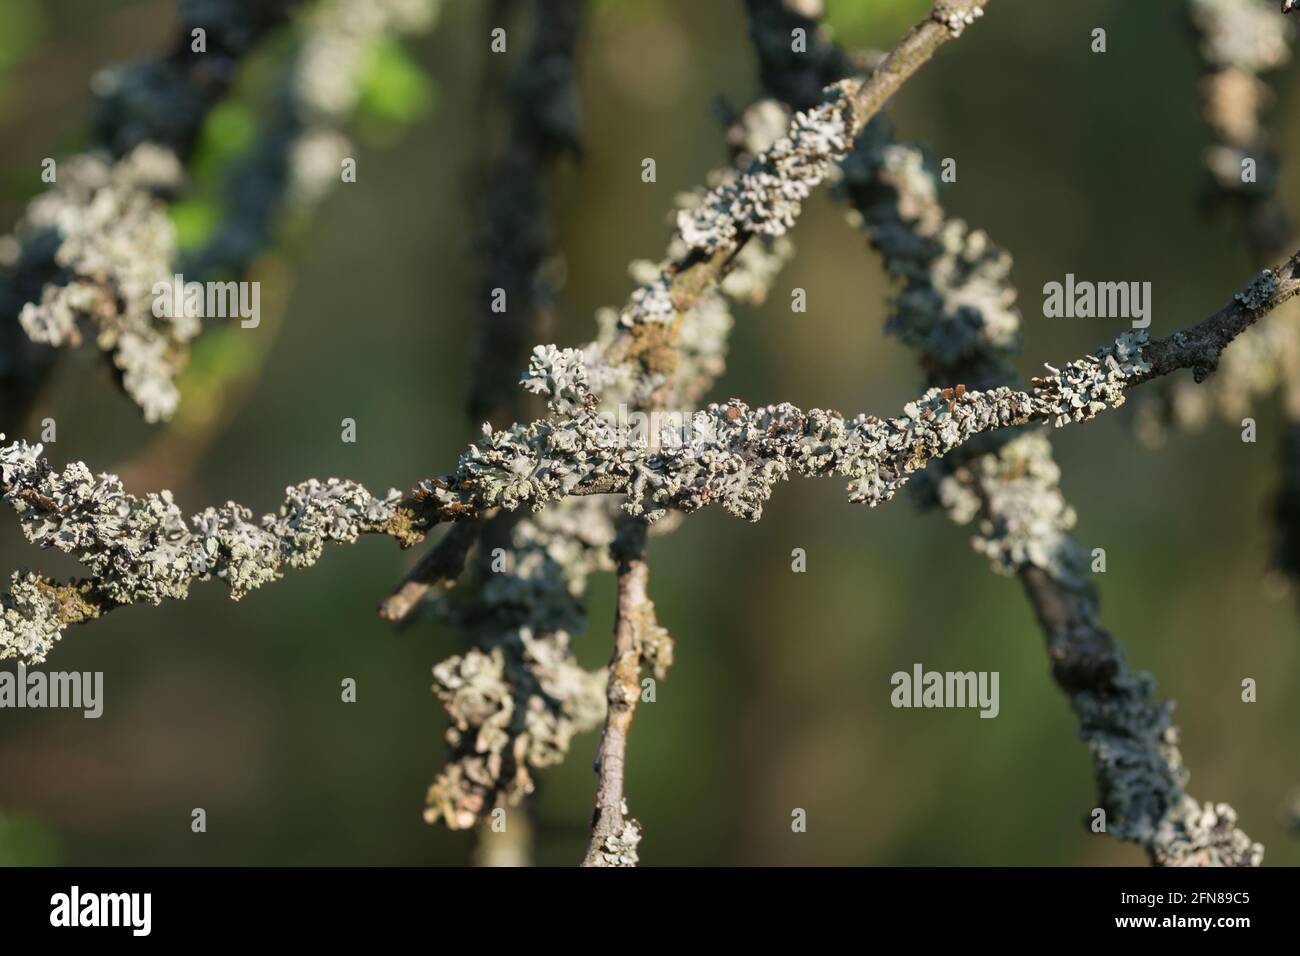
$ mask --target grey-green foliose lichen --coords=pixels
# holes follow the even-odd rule
[[[286,568],[308,567],[318,560],[326,542],[350,543],[363,533],[384,533],[401,496],[393,489],[385,497],[374,497],[357,483],[332,478],[322,482],[314,479],[286,488],[286,499],[277,512],[255,521],[250,510],[232,501],[186,518],[167,491],[137,497],[126,493],[116,476],[93,473],[80,461],[55,471],[42,456],[42,446],[19,441],[0,447],[0,497],[16,510],[25,536],[37,545],[70,553],[92,574],[96,591],[113,604],[157,604],[168,598],[184,598],[193,582],[217,577],[226,582],[234,599],[280,576]],[[56,610],[33,594],[31,578],[17,573],[0,634],[0,658],[20,655],[31,660],[43,660],[62,627]]]

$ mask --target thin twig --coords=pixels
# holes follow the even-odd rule
[[[429,548],[394,592],[379,605],[380,618],[396,623],[405,620],[434,586],[444,583],[454,583],[464,570],[467,555],[477,540],[484,520],[491,520],[490,514],[483,519],[472,518],[453,524],[446,534],[433,546]]]
[[[625,794],[628,738],[642,688],[640,676],[646,647],[654,641],[659,630],[653,605],[648,596],[648,566],[645,559],[646,525],[642,519],[632,518],[622,521],[619,535],[611,549],[617,561],[617,591],[614,632],[614,647],[609,668],[606,719],[593,765],[598,778],[590,842],[582,866],[633,866],[638,862],[637,847],[642,835],[641,823],[629,816]]]

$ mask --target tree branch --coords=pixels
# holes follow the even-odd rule
[[[611,866],[633,866],[638,862],[637,847],[643,833],[640,823],[629,816],[625,792],[628,739],[641,691],[641,664],[648,663],[663,671],[669,638],[657,622],[653,605],[648,596],[648,566],[645,559],[646,523],[640,518],[625,518],[620,524],[620,532],[611,548],[617,562],[617,591],[613,650],[609,670],[606,718],[594,764],[598,779],[590,842],[582,865],[588,867]]]
[[[969,444],[923,476],[922,501],[929,507],[943,507],[956,523],[976,523],[975,549],[988,556],[994,572],[1019,575],[1048,641],[1056,682],[1070,697],[1092,756],[1108,833],[1143,845],[1156,864],[1256,865],[1264,851],[1235,826],[1236,815],[1226,804],[1201,806],[1184,792],[1188,775],[1178,751],[1170,704],[1156,702],[1151,677],[1129,671],[1120,645],[1098,625],[1098,599],[1089,577],[1084,549],[1070,533],[1076,517],[1059,490],[1059,472],[1044,434],[1007,430]],[[904,281],[885,328],[916,350],[931,386],[957,381],[983,388],[1013,384],[1017,377],[1010,360],[1020,349],[1020,320],[1009,255],[962,221],[949,218],[938,200],[938,179],[919,148],[895,143],[888,119],[881,114],[860,134],[837,193],[849,201],[889,271]],[[749,0],[760,58],[788,33],[793,15],[781,0]],[[811,63],[834,64],[833,47],[818,38],[807,54]],[[791,87],[771,63],[761,73],[771,89]],[[774,32],[762,43],[761,30]]]
[[[552,246],[545,188],[546,172],[562,154],[580,154],[575,58],[582,17],[582,0],[533,0],[530,6],[533,33],[526,55],[510,71],[506,88],[510,119],[509,138],[497,155],[487,129],[481,130],[485,226],[480,241],[484,272],[475,309],[473,357],[466,406],[472,425],[487,420],[500,427],[521,416],[517,373],[527,360],[528,342],[547,322],[555,293],[542,268]],[[396,623],[414,611],[434,583],[456,580],[447,574],[452,568],[430,552],[420,561],[397,591],[379,607],[381,616]],[[491,23],[503,22],[513,4],[499,3],[493,9]],[[493,92],[500,85],[491,56],[485,86]],[[489,311],[498,289],[506,296],[504,312]],[[479,110],[483,127],[489,126],[490,105],[486,101]]]
[[[483,521],[490,521],[493,517],[490,513],[482,519],[472,518],[454,524],[436,545],[429,548],[394,592],[379,605],[379,616],[396,624],[407,618],[433,587],[439,584],[454,584],[463,572],[468,554],[478,539]]]
[[[671,507],[687,513],[717,503],[736,516],[757,521],[776,484],[794,475],[849,478],[849,501],[875,506],[890,500],[914,473],[978,435],[1016,424],[1084,422],[1124,403],[1127,389],[1184,367],[1208,375],[1224,346],[1260,317],[1300,291],[1300,259],[1295,257],[1257,276],[1225,306],[1203,321],[1148,344],[1143,331],[1123,333],[1115,343],[1033,381],[1029,392],[1002,386],[982,391],[931,388],[891,420],[862,415],[848,421],[837,412],[781,404],[752,410],[738,401],[710,405],[681,424],[683,434],[624,435],[597,411],[578,350],[537,350],[524,383],[547,394],[554,417],[492,433],[463,453],[455,473],[421,482],[405,499],[395,489],[378,499],[353,481],[313,479],[290,488],[282,508],[253,525],[250,510],[232,502],[196,515],[187,523],[168,491],[139,498],[126,494],[115,476],[94,477],[81,462],[55,473],[37,447],[21,441],[0,447],[0,497],[14,505],[29,541],[72,553],[94,573],[94,589],[114,603],[152,603],[185,596],[193,580],[225,579],[235,599],[292,568],[314,565],[326,541],[352,542],[363,533],[386,534],[405,546],[418,542],[438,523],[479,516],[494,507],[538,509],[569,496],[626,494],[625,511],[654,520]],[[66,623],[51,606],[15,580],[14,594],[6,598],[6,626],[0,630],[0,656],[43,657]]]
[[[695,209],[678,214],[678,228],[685,247],[682,254],[662,264],[656,276],[637,290],[619,318],[619,327],[603,353],[610,367],[634,366],[643,380],[634,395],[637,402],[660,407],[671,405],[671,393],[663,380],[672,376],[678,362],[674,349],[681,338],[680,319],[725,277],[741,250],[756,236],[783,236],[799,216],[802,201],[849,151],[855,136],[895,92],[945,44],[981,15],[989,0],[938,0],[926,18],[913,27],[870,76],[846,80],[825,89],[821,104],[795,116],[788,135],[754,159],[740,175],[713,189]]]
[[[107,72],[98,86],[94,117],[95,148],[63,163],[56,187],[32,201],[15,234],[21,245],[16,259],[0,271],[0,430],[19,430],[58,353],[46,347],[80,343],[76,322],[84,316],[100,326],[124,385],[151,421],[166,417],[173,403],[171,379],[179,369],[176,358],[193,332],[187,323],[154,323],[149,306],[152,281],[169,277],[175,239],[161,199],[173,195],[181,185],[181,163],[192,150],[209,111],[229,90],[241,61],[291,17],[301,0],[225,0],[216,4],[182,5],[182,22],[168,55],[121,65]],[[205,30],[205,48],[196,51],[192,32]]]
[[[150,423],[171,419],[181,398],[176,383],[203,322],[192,315],[154,316],[154,286],[179,272],[192,278],[240,278],[290,212],[303,213],[340,180],[340,161],[352,150],[340,129],[357,104],[357,94],[375,45],[387,36],[422,29],[432,21],[438,0],[323,0],[305,18],[292,66],[280,72],[257,143],[233,164],[226,186],[227,213],[201,248],[182,257],[166,209],[185,187],[184,169],[211,109],[228,93],[241,64],[265,38],[288,22],[302,0],[220,0],[202,4],[181,4],[182,23],[171,54],[106,70],[96,105],[96,146],[61,163],[56,186],[32,200],[15,230],[19,253],[0,273],[0,430],[19,431],[60,350],[90,339],[103,350],[124,389]],[[205,30],[205,49],[195,50],[195,30]]]

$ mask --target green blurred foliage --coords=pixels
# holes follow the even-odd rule
[[[887,0],[883,2],[864,3],[859,0],[825,0],[825,22],[832,28],[836,41],[849,47],[872,46],[878,49],[886,49],[891,32],[903,30],[919,20],[931,6],[931,0]]]
[[[199,247],[209,238],[220,219],[222,211],[217,201],[213,198],[195,196],[173,202],[168,209],[168,215],[176,231],[177,242],[181,250],[191,250]]]
[[[4,78],[4,73],[27,57],[47,36],[48,26],[44,10],[39,0],[7,0],[0,8],[0,79]]]
[[[229,163],[253,145],[257,134],[258,122],[254,110],[249,104],[232,98],[220,104],[212,110],[203,126],[191,167],[195,175],[208,176]]]
[[[0,813],[0,866],[37,866],[50,865],[59,862],[58,838],[52,829],[37,820]]]
[[[409,124],[427,116],[436,106],[436,87],[424,68],[412,59],[411,54],[399,43],[390,41],[378,44],[374,50],[362,82],[359,108],[360,132],[364,140],[371,145],[390,145],[398,139]]]

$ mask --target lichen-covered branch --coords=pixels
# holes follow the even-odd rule
[[[653,605],[648,596],[648,567],[645,554],[646,524],[641,518],[625,518],[620,524],[620,531],[611,549],[617,562],[617,590],[614,632],[614,648],[609,667],[604,728],[593,764],[598,777],[591,836],[582,866],[635,866],[638,860],[637,848],[643,832],[640,823],[629,816],[625,792],[628,740],[641,690],[642,665],[653,667],[660,679],[671,662],[672,645],[667,633],[658,624]]]
[[[164,597],[184,597],[192,581],[221,577],[237,597],[293,568],[315,564],[326,541],[353,541],[362,533],[383,533],[406,545],[417,543],[438,523],[482,515],[492,507],[541,509],[568,496],[624,494],[624,511],[654,520],[671,508],[688,513],[716,503],[743,519],[757,520],[777,484],[793,476],[847,478],[849,500],[874,506],[889,501],[914,473],[978,435],[1027,422],[1081,423],[1123,404],[1128,389],[1184,367],[1207,376],[1233,337],[1300,290],[1300,260],[1294,258],[1259,275],[1213,316],[1149,344],[1142,330],[1122,334],[1113,344],[1033,380],[1030,390],[931,388],[893,419],[861,415],[849,420],[836,412],[781,404],[752,409],[738,401],[712,405],[656,432],[624,435],[599,411],[579,351],[537,348],[524,383],[547,396],[552,417],[491,432],[463,453],[454,473],[420,482],[406,498],[394,489],[377,498],[352,481],[314,479],[292,487],[279,511],[253,523],[250,510],[232,502],[185,519],[168,491],[139,498],[125,494],[116,477],[92,474],[81,462],[55,472],[36,447],[22,441],[0,447],[0,497],[15,507],[28,540],[72,553],[94,574],[93,585],[115,603],[159,603]],[[0,655],[42,658],[67,622],[48,602],[34,601],[28,588],[22,601],[8,595]]]
[[[648,278],[620,315],[602,314],[602,336],[583,351],[596,390],[612,408],[617,402],[635,410],[667,402],[680,409],[698,397],[720,370],[722,345],[730,321],[713,289],[731,273],[758,277],[731,283],[730,294],[760,298],[766,289],[762,279],[782,257],[747,242],[753,218],[741,200],[732,204],[736,227],[726,243],[732,250],[711,272],[691,271],[701,233],[687,224],[701,214],[720,224],[715,207],[726,194],[742,197],[754,189],[780,201],[782,226],[759,230],[773,235],[783,231],[800,210],[795,193],[807,194],[829,167],[828,147],[846,149],[848,141],[818,142],[824,132],[842,121],[847,102],[864,114],[873,110],[941,45],[982,12],[983,1],[965,4],[940,3],[902,42],[893,60],[868,79],[851,84],[845,91],[831,90],[819,116],[798,116],[789,134],[760,150],[742,174],[725,175],[711,192],[679,216],[680,233],[663,264],[639,268]],[[541,158],[573,142],[571,126],[577,113],[567,89],[572,69],[555,66],[577,23],[577,12],[566,9],[547,26],[539,22],[536,39],[513,84],[520,98],[515,107],[514,128],[521,184],[496,198],[492,220],[503,226],[493,231],[508,238],[488,245],[496,271],[488,274],[492,288],[515,288],[524,305],[507,324],[495,323],[488,338],[482,336],[470,408],[486,414],[503,407],[497,390],[482,383],[500,381],[500,357],[513,352],[520,337],[511,330],[532,318],[539,245],[532,232],[520,230],[514,207],[531,210],[528,227],[537,230],[538,189],[529,187]],[[695,278],[677,284],[678,291],[690,286],[690,294],[673,294],[666,303],[658,293],[683,269]],[[657,327],[639,327],[646,315],[656,316]]]
[[[1236,812],[1226,804],[1199,803],[1184,791],[1188,776],[1178,749],[1178,730],[1172,721],[1173,703],[1157,701],[1151,674],[1129,670],[1121,646],[1098,624],[1096,592],[1086,587],[1066,587],[1045,568],[1026,564],[1019,576],[1047,636],[1054,680],[1067,692],[1080,722],[1080,733],[1093,755],[1101,805],[1108,812],[1107,832],[1143,845],[1157,866],[1259,866],[1265,851],[1238,828]]]
[[[998,573],[1019,575],[1048,639],[1054,675],[1081,719],[1081,734],[1093,756],[1100,796],[1112,835],[1140,843],[1158,864],[1259,864],[1263,850],[1236,828],[1232,808],[1197,804],[1184,791],[1186,777],[1171,720],[1172,705],[1155,701],[1152,678],[1128,670],[1120,645],[1097,623],[1098,602],[1081,545],[1069,532],[1076,517],[1059,490],[1059,472],[1044,433],[1006,430],[994,441],[971,442],[963,453],[987,446],[983,454],[962,454],[934,464],[923,476],[919,498],[930,507],[944,507],[954,521],[978,527],[973,543]],[[888,119],[882,113],[859,136],[836,192],[852,205],[857,220],[902,285],[885,328],[916,350],[931,385],[957,381],[984,388],[1013,384],[1017,378],[1010,360],[1020,348],[1020,319],[1008,256],[983,233],[947,216],[937,197],[938,182],[925,155],[917,148],[895,143]],[[762,62],[801,17],[780,0],[750,0],[752,27],[765,86],[776,95],[792,84],[782,82],[782,62]],[[809,49],[816,62],[835,63],[822,43]]]
[[[1098,597],[1088,577],[1083,548],[1069,532],[1075,516],[1059,491],[1059,473],[1044,435],[1024,434],[967,464],[942,471],[932,502],[944,504],[955,521],[977,520],[976,548],[989,556],[996,571],[1018,574],[1047,636],[1055,677],[1080,717],[1081,734],[1093,756],[1101,804],[1108,814],[1108,833],[1140,843],[1160,866],[1193,862],[1220,865],[1258,864],[1263,850],[1235,827],[1235,815],[1226,805],[1202,808],[1184,792],[1186,779],[1171,718],[1172,705],[1155,702],[1151,676],[1129,672],[1120,645],[1097,623]],[[893,268],[923,248],[932,250],[902,271],[908,280],[890,328],[918,347],[932,376],[968,377],[985,381],[1015,379],[1006,360],[1018,346],[1019,319],[1009,276],[1009,258],[981,236],[966,237],[964,223],[946,220],[933,194],[935,179],[924,170],[914,149],[886,146],[877,179],[889,201],[865,210],[871,225],[910,225],[917,236],[900,242],[885,228],[872,233]],[[954,255],[964,266],[952,268]]]
[[[876,505],[889,500],[913,473],[977,435],[1010,425],[1049,420],[1057,425],[1088,420],[1123,403],[1128,389],[1184,367],[1202,379],[1212,371],[1222,350],[1246,327],[1300,291],[1300,261],[1294,258],[1261,273],[1212,316],[1150,343],[1142,329],[1124,333],[1112,344],[1034,380],[1028,392],[1004,386],[982,390],[932,388],[892,420],[860,415],[850,421],[835,412],[814,409],[805,414],[788,403],[752,410],[738,401],[714,404],[659,433],[623,441],[617,428],[598,409],[578,350],[537,350],[525,382],[548,396],[555,417],[488,434],[463,457],[455,474],[421,483],[418,506],[424,523],[495,507],[539,506],[566,495],[626,493],[629,513],[656,515],[669,507],[689,512],[716,502],[738,516],[756,520],[776,483],[790,476],[849,478],[850,500]]]
[[[1060,473],[1045,434],[1024,433],[973,460],[928,475],[929,504],[944,506],[954,521],[976,523],[975,548],[988,556],[996,572],[1018,574],[1047,638],[1054,676],[1080,718],[1081,734],[1093,757],[1101,806],[1108,812],[1108,833],[1141,844],[1157,864],[1257,865],[1263,850],[1235,827],[1235,814],[1225,805],[1201,807],[1185,793],[1186,778],[1171,717],[1172,705],[1155,701],[1151,675],[1129,671],[1120,645],[1098,624],[1098,597],[1088,577],[1085,550],[1070,533],[1076,517],[1058,488]],[[935,196],[936,181],[914,148],[887,144],[874,152],[863,142],[865,163],[845,178],[874,242],[906,282],[887,327],[918,349],[931,380],[1015,381],[1008,359],[1019,346],[1019,322],[1009,270],[1010,258],[981,235],[946,217]],[[874,165],[873,179],[854,177]]]
[[[188,340],[197,332],[197,320],[155,320],[151,308],[153,281],[170,276],[176,236],[166,216],[165,202],[180,186],[182,163],[192,149],[209,111],[228,91],[241,61],[267,36],[286,23],[301,0],[220,0],[180,3],[180,24],[172,51],[166,56],[122,65],[104,72],[96,81],[93,148],[65,163],[54,188],[31,202],[0,262],[0,430],[18,430],[54,359],[49,346],[77,345],[83,336],[78,323],[87,322],[98,345],[110,355],[126,389],[152,422],[166,417],[176,400],[172,380],[180,367]],[[197,50],[192,31],[205,30],[203,48]]]
[[[1263,76],[1279,70],[1290,61],[1296,23],[1279,14],[1274,0],[1187,0],[1203,69],[1199,85],[1202,115],[1212,140],[1203,157],[1209,173],[1208,205],[1237,215],[1251,261],[1261,265],[1276,260],[1290,247],[1293,225],[1278,192],[1281,166],[1263,116],[1275,96]],[[1292,372],[1284,363],[1300,349],[1300,327],[1293,316],[1284,312],[1250,330],[1227,357],[1213,382],[1203,389],[1185,381],[1173,381],[1143,399],[1136,417],[1139,438],[1152,447],[1164,443],[1169,425],[1188,430],[1200,428],[1215,418],[1235,424],[1250,413],[1256,402],[1282,389],[1291,389]]]
[[[185,186],[183,167],[213,106],[226,95],[242,60],[269,34],[287,22],[300,0],[183,2],[175,50],[167,57],[126,64],[106,71],[97,82],[96,142],[87,152],[60,163],[57,185],[32,201],[16,228],[0,279],[0,429],[17,431],[59,348],[74,347],[89,339],[106,354],[126,391],[150,423],[172,418],[180,398],[176,382],[203,321],[194,315],[155,315],[153,288],[179,271],[188,278],[241,278],[256,255],[268,247],[288,213],[305,214],[340,178],[340,161],[352,151],[340,128],[357,104],[371,53],[384,37],[426,28],[435,16],[438,0],[322,0],[304,19],[292,63],[280,73],[255,145],[233,165],[227,182],[225,214],[203,246],[181,257],[167,208]],[[191,30],[204,29],[205,50],[195,50]]]
[[[678,213],[678,233],[684,247],[680,255],[665,261],[632,297],[604,351],[605,364],[635,378],[635,401],[654,407],[671,407],[668,389],[679,360],[676,350],[681,337],[681,317],[724,278],[740,252],[756,237],[780,238],[795,222],[804,200],[851,148],[853,138],[894,93],[936,52],[982,14],[988,0],[939,0],[924,20],[917,24],[869,76],[844,80],[825,89],[820,104],[795,114],[787,134],[756,156],[740,174],[717,185],[694,208]]]
[[[21,441],[0,447],[0,498],[15,508],[25,536],[35,544],[73,554],[93,577],[75,584],[76,600],[71,600],[72,586],[58,586],[33,572],[15,572],[10,593],[0,596],[0,659],[14,657],[41,662],[66,625],[82,622],[116,606],[185,598],[193,582],[215,578],[225,581],[234,600],[282,575],[285,570],[313,565],[327,542],[352,542],[364,533],[402,534],[398,491],[376,498],[355,482],[311,480],[286,489],[286,500],[279,510],[255,522],[250,510],[232,502],[186,518],[167,491],[139,498],[125,493],[119,480],[112,475],[95,475],[81,462],[56,471],[41,455],[42,448]]]
[[[605,545],[613,538],[616,503],[610,499],[568,498],[539,515],[521,518],[507,511],[486,522],[475,574],[454,596],[431,593],[426,606],[469,629],[478,647],[501,646],[504,654],[498,700],[509,698],[516,714],[539,710],[557,717],[554,724],[542,724],[552,747],[525,747],[523,760],[499,759],[497,755],[515,754],[519,735],[536,736],[536,730],[513,718],[505,735],[480,735],[476,728],[501,721],[500,710],[483,711],[469,720],[453,712],[453,761],[430,788],[428,818],[456,827],[469,826],[486,807],[516,805],[532,788],[531,770],[559,760],[568,746],[569,730],[584,731],[604,715],[604,696],[591,692],[605,672],[586,675],[574,668],[565,682],[551,681],[545,697],[537,697],[538,683],[527,668],[520,628],[529,626],[529,647],[550,646],[556,659],[567,658],[570,636],[586,626],[582,598],[590,571],[611,569]],[[598,312],[600,336],[581,351],[593,378],[604,382],[602,397],[608,408],[618,404],[636,412],[656,385],[671,391],[680,409],[692,406],[722,370],[731,318],[726,300],[760,302],[765,296],[772,276],[789,254],[789,241],[751,243],[744,249],[718,289],[703,293],[678,317],[674,375],[643,384],[643,368],[610,368],[602,361],[607,344],[616,333],[618,316],[612,309]],[[538,53],[555,46],[555,31],[577,23],[577,15],[537,26],[552,36],[546,44],[533,43],[510,88],[537,91],[515,106],[541,114],[513,124],[514,137],[546,138],[531,151],[552,154],[555,143],[571,135],[566,122],[549,132],[538,127],[547,115],[563,120],[577,116],[568,91],[552,81],[569,73]],[[489,282],[502,275],[519,277],[538,263],[536,244],[509,236],[488,243]],[[480,333],[477,369],[487,355],[497,374],[507,374],[506,356],[517,352],[522,336],[494,324]],[[788,119],[782,116],[780,129],[752,130],[734,139],[739,162],[768,148],[784,132]],[[528,325],[542,325],[548,297],[532,291],[521,300]],[[495,393],[494,418],[518,407],[517,399],[506,399],[499,390],[472,388],[471,407]],[[636,261],[631,270],[637,278],[657,276],[662,266]],[[505,201],[520,188],[500,185],[489,194],[489,202]],[[710,173],[710,183],[724,182],[738,174],[734,168]],[[508,373],[512,391],[525,356],[517,356]],[[667,251],[670,260],[685,254],[681,240],[675,237]],[[452,689],[439,677],[436,689],[446,700]],[[519,313],[520,299],[509,293],[510,313]],[[557,608],[566,609],[559,625],[551,626]],[[509,219],[493,214],[491,220],[506,228]],[[534,19],[543,15],[543,4],[534,4]],[[668,530],[672,522],[656,523],[656,532]],[[681,201],[689,208],[699,199],[685,196]],[[543,92],[554,104],[535,102]],[[546,391],[542,382],[533,382],[530,389]],[[541,349],[540,355],[554,356],[556,349]],[[474,381],[485,382],[486,372],[478,372]]]

